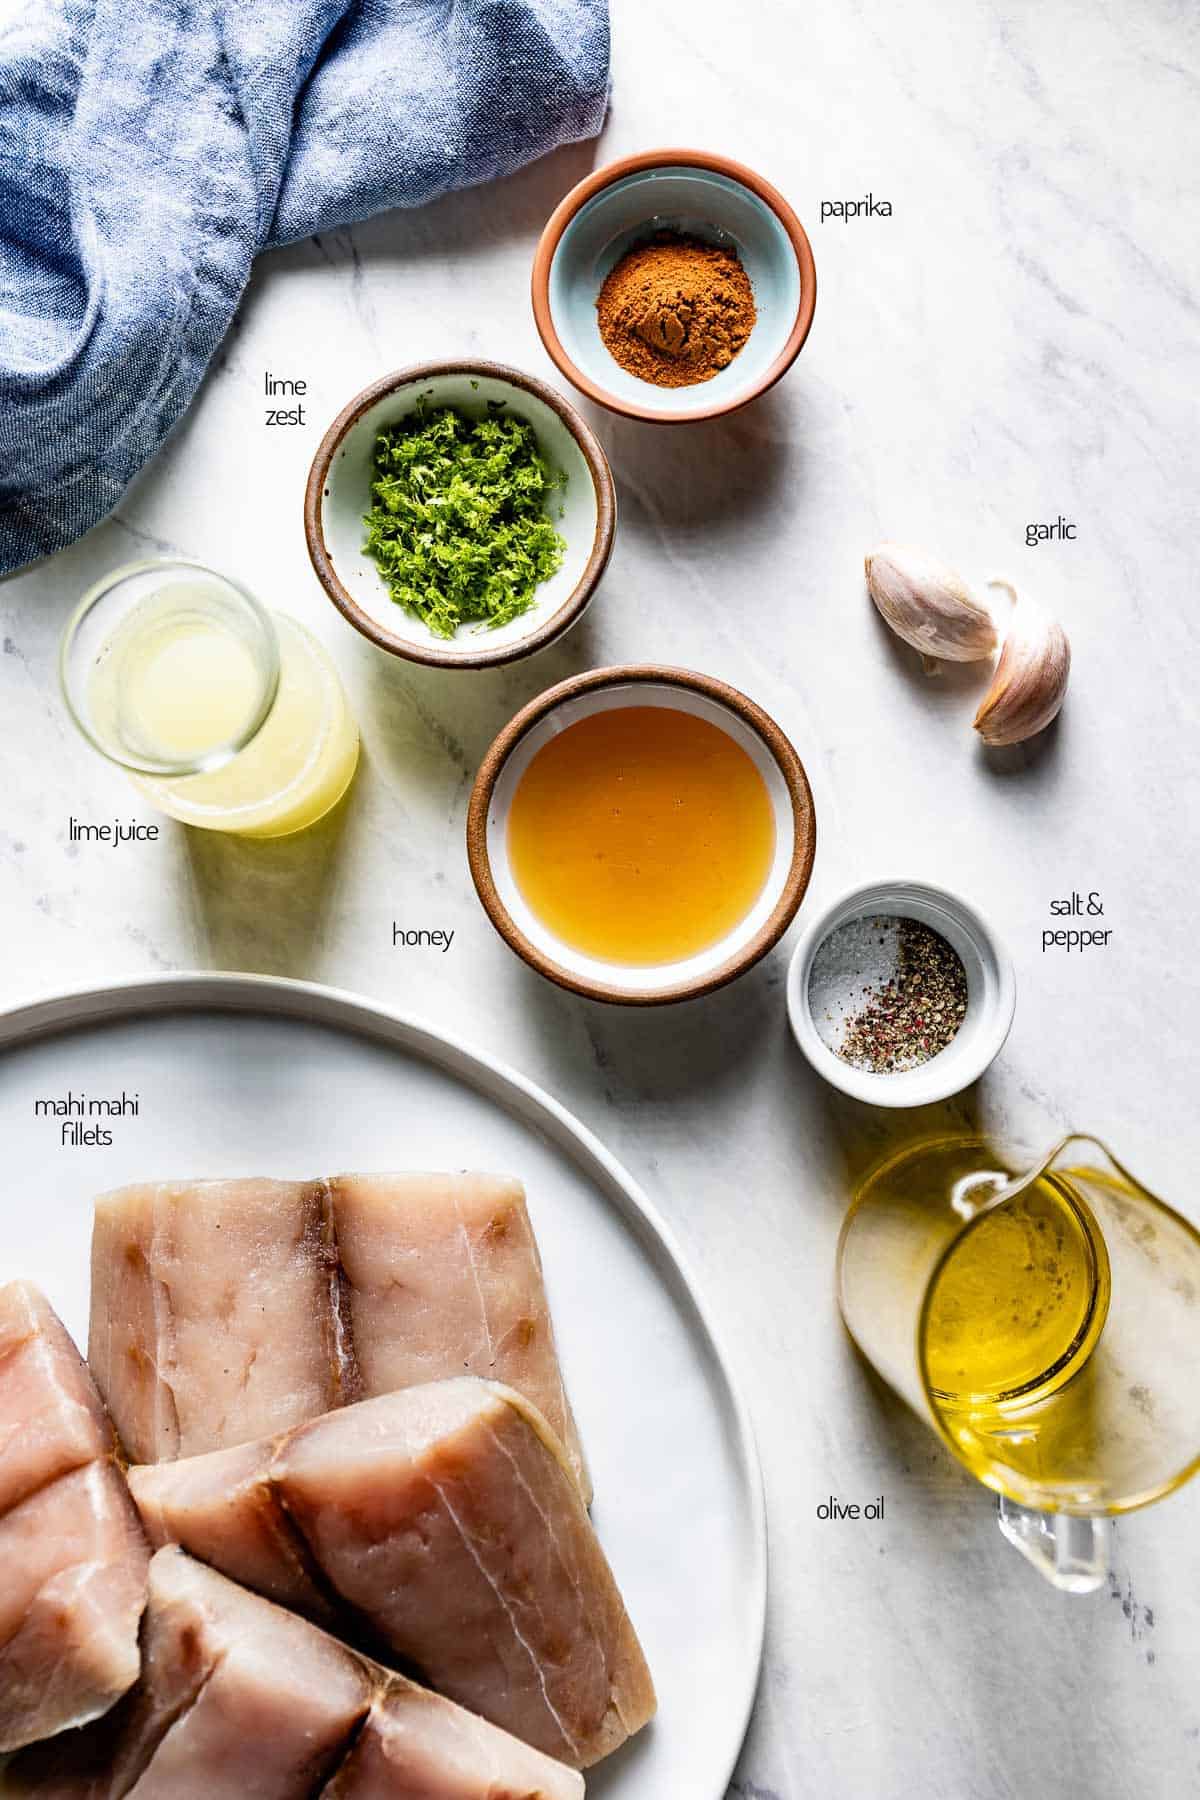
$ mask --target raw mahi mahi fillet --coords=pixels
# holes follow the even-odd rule
[[[582,1776],[461,1708],[400,1677],[388,1680],[348,1758],[323,1792],[323,1800],[583,1800],[585,1790]]]
[[[123,1189],[97,1201],[93,1242],[89,1361],[130,1455],[139,1463],[159,1462],[241,1444],[291,1427],[356,1400],[464,1372],[502,1381],[533,1401],[563,1442],[585,1499],[591,1497],[579,1438],[564,1388],[537,1246],[520,1182],[482,1174],[345,1175],[307,1183],[257,1179],[155,1185]]]
[[[152,1561],[140,1683],[105,1721],[27,1752],[10,1768],[7,1793],[58,1800],[268,1800],[315,1800],[320,1795],[356,1800],[583,1800],[579,1776],[348,1649],[322,1632],[170,1548]]]
[[[103,1714],[128,1690],[138,1674],[138,1625],[143,1606],[149,1551],[115,1456],[115,1435],[88,1372],[64,1327],[37,1288],[17,1282],[0,1290],[0,1752],[10,1751]]]
[[[540,1256],[520,1181],[482,1174],[339,1175],[329,1183],[349,1313],[349,1330],[362,1380],[362,1398],[461,1374],[471,1374],[512,1387],[538,1407],[562,1443],[587,1502],[592,1499],[581,1444],[562,1377]]]
[[[152,1543],[178,1543],[259,1592],[284,1600],[362,1643],[381,1644],[437,1690],[561,1762],[584,1769],[615,1749],[652,1717],[656,1699],[644,1656],[562,1449],[542,1415],[512,1389],[464,1376],[361,1402],[259,1445],[130,1471],[130,1484]]]
[[[130,1458],[142,1462],[170,1459],[245,1441],[298,1423],[340,1403],[338,1361],[332,1335],[331,1291],[337,1280],[337,1262],[320,1184],[253,1179],[133,1187],[102,1197],[95,1206],[88,1362]]]

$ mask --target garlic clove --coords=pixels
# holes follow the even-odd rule
[[[997,746],[1012,745],[1025,741],[1045,728],[1059,713],[1068,685],[1071,657],[1069,642],[1062,627],[1032,602],[1014,595],[1014,607],[993,680],[975,716],[974,725],[986,744]],[[1009,583],[991,583],[1009,588]]]
[[[878,611],[893,632],[926,657],[952,661],[974,661],[988,656],[996,649],[997,633],[990,613],[955,572],[937,558],[916,547],[883,543],[864,558],[868,591]]]

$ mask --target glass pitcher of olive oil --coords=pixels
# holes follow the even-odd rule
[[[874,1171],[854,1197],[838,1243],[838,1294],[844,1321],[863,1354],[971,1472],[1000,1496],[1000,1525],[1006,1537],[1057,1586],[1071,1592],[1091,1592],[1106,1579],[1110,1516],[1148,1504],[1174,1490],[1200,1467],[1200,1234],[1185,1218],[1144,1189],[1098,1141],[1073,1135],[1026,1168],[981,1138],[944,1138],[905,1149]]]

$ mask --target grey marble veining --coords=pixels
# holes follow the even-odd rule
[[[598,156],[687,141],[735,154],[778,182],[811,229],[820,282],[811,342],[788,381],[740,417],[675,431],[643,427],[585,408],[611,454],[620,493],[619,545],[595,607],[565,643],[506,671],[453,677],[389,662],[340,624],[310,573],[299,523],[303,482],[319,431],[349,395],[387,367],[458,352],[495,357],[552,377],[527,306],[529,260],[541,223],[595,153],[567,151],[499,187],[305,243],[265,259],[197,405],[112,518],[78,546],[0,589],[5,772],[0,851],[7,998],[126,973],[205,966],[287,973],[358,989],[456,1030],[543,1081],[642,1178],[685,1242],[735,1355],[758,1425],[769,1493],[773,1560],[768,1649],[755,1719],[732,1793],[744,1800],[1176,1800],[1200,1787],[1200,1488],[1120,1523],[1111,1589],[1076,1602],[1055,1595],[1001,1543],[987,1498],[858,1365],[838,1326],[830,1281],[837,1228],[854,1175],[913,1121],[875,1117],[819,1086],[788,1038],[782,996],[788,944],[730,991],[683,1008],[628,1014],[561,995],[508,955],[477,906],[466,871],[462,826],[472,773],[491,736],[523,701],[569,672],[613,660],[656,659],[712,670],[750,692],[786,726],[808,764],[820,819],[814,900],[871,875],[908,872],[965,889],[992,915],[1016,958],[1020,1001],[1010,1044],[977,1090],[924,1122],[972,1120],[1041,1142],[1073,1124],[1105,1134],[1146,1182],[1197,1213],[1196,733],[1197,27],[1176,3],[881,8],[848,1],[616,5],[615,107]],[[307,837],[258,847],[167,827],[155,846],[72,847],[66,824],[142,810],[122,781],[73,736],[54,690],[54,644],[76,594],[119,561],[175,549],[226,568],[316,629],[336,655],[364,729],[365,764],[347,803]],[[1076,652],[1073,688],[1059,726],[1028,750],[988,756],[968,728],[979,672],[928,679],[880,626],[863,596],[861,554],[885,534],[928,543],[977,579],[1001,570],[1060,611]],[[1087,957],[1040,952],[1050,899],[1078,888],[1102,893],[1112,944]],[[264,368],[309,382],[310,430],[268,431],[261,398]],[[819,1501],[882,1493],[884,1525],[818,1524]],[[868,192],[893,203],[892,218],[819,225],[820,202]],[[451,953],[391,949],[392,922],[454,930]],[[1024,525],[1062,513],[1078,523],[1076,544],[1026,549]]]

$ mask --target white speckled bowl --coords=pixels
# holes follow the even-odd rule
[[[743,406],[778,381],[799,354],[811,327],[816,297],[815,265],[809,240],[797,215],[774,187],[745,166],[724,157],[688,149],[665,149],[623,159],[590,175],[566,196],[546,225],[535,256],[531,289],[536,323],[549,354],[572,385],[609,410],[651,422],[685,422],[715,417]],[[661,229],[674,230],[737,249],[754,291],[757,321],[745,346],[729,365],[707,381],[680,388],[661,388],[624,370],[611,355],[600,334],[595,300],[608,273],[631,247]]]
[[[832,1085],[852,1097],[886,1108],[906,1108],[941,1101],[959,1092],[976,1080],[997,1056],[1007,1038],[1015,1011],[1015,975],[1007,951],[986,921],[968,902],[946,890],[903,879],[872,882],[843,896],[808,925],[794,953],[789,970],[787,1000],[790,1023],[797,1042],[812,1067]],[[814,958],[831,933],[850,921],[874,915],[904,916],[924,923],[943,936],[962,958],[968,984],[967,1013],[952,1043],[920,1067],[905,1071],[877,1073],[853,1067],[840,1059],[822,1038],[812,1012],[810,988]]]
[[[305,498],[305,531],[313,568],[334,605],[353,626],[382,649],[415,662],[447,668],[478,669],[516,660],[556,640],[582,616],[606,567],[615,533],[615,490],[607,457],[589,426],[562,396],[543,382],[500,364],[438,363],[409,368],[381,378],[349,402],[324,435],[311,467]],[[374,562],[364,553],[364,516],[368,510],[375,439],[378,431],[413,410],[423,396],[437,405],[453,405],[468,413],[484,413],[490,403],[500,402],[533,426],[547,462],[567,475],[566,487],[555,495],[554,524],[567,543],[562,567],[538,589],[534,607],[497,630],[462,628],[453,641],[435,636],[422,620],[395,604]]]

